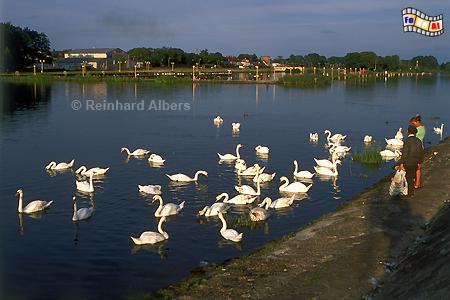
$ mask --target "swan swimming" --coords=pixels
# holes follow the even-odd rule
[[[151,154],[148,159],[148,163],[149,162],[160,164],[162,164],[166,161],[159,155],[155,154]]]
[[[344,155],[351,150],[351,147],[344,146],[333,143],[329,143],[329,145],[332,147],[329,150],[329,154],[336,153],[339,155]]]
[[[232,131],[235,132],[239,132],[240,130],[240,128],[241,124],[239,123],[233,123],[231,124],[232,126]]]
[[[268,211],[269,205],[270,207],[270,202],[266,202],[266,203],[265,207],[261,206],[257,206],[251,209],[250,212],[250,219],[255,222],[262,221],[266,220],[270,215],[270,212]]]
[[[319,136],[317,132],[313,133],[309,133],[309,139],[312,141],[317,141],[319,140]]]
[[[230,240],[234,242],[238,242],[242,240],[243,236],[243,233],[238,233],[236,230],[232,229],[227,229],[227,224],[225,219],[224,218],[222,213],[220,212],[219,211],[218,216],[222,222],[222,227],[220,230],[222,237],[228,240]]]
[[[76,174],[80,174],[83,176],[87,176],[87,177],[91,175],[95,176],[107,174],[105,173],[111,168],[103,168],[95,167],[88,170],[87,169],[85,166],[80,166],[75,172]]]
[[[363,140],[364,143],[371,143],[373,138],[371,137],[373,136],[367,135],[366,134]]]
[[[226,160],[233,161],[239,159],[240,159],[240,155],[239,150],[243,145],[242,144],[238,144],[236,147],[236,155],[230,154],[225,154],[223,155],[219,153],[217,153],[219,157],[220,160]]]
[[[161,185],[138,185],[138,190],[143,193],[155,195],[160,195],[162,194],[161,189]]]
[[[285,182],[279,187],[279,192],[294,193],[307,193],[312,186],[312,184],[311,184],[307,186],[304,184],[300,182],[292,182],[290,185],[288,178],[284,176],[283,175],[280,179],[281,182]]]
[[[388,150],[390,149],[386,149],[384,150],[379,152],[382,157],[385,158],[392,158],[399,157],[403,154],[397,149],[394,151]]]
[[[180,173],[172,175],[170,175],[166,174],[166,175],[170,180],[178,182],[190,182],[197,181],[200,174],[205,176],[207,177],[209,172],[200,170],[196,172],[194,177],[192,178],[184,174]]]
[[[159,200],[159,206],[157,210],[155,212],[155,217],[162,217],[166,216],[175,215],[179,213],[184,207],[185,201],[181,202],[179,205],[172,203],[167,203],[163,205],[163,200],[161,196],[159,195],[154,195],[152,203]]]
[[[223,122],[223,120],[220,116],[216,116],[213,120],[213,122],[216,126],[220,126]]]
[[[333,164],[333,169],[331,169],[327,167],[317,167],[315,166],[314,168],[316,172],[317,173],[321,175],[327,176],[331,176],[333,177],[338,176],[337,165],[338,163],[340,166],[341,162],[340,160],[336,160]]]
[[[291,197],[282,197],[277,199],[273,201],[272,200],[271,198],[267,197],[257,206],[262,207],[265,205],[266,205],[266,209],[269,208],[277,209],[281,208],[285,208],[290,206],[293,204],[295,197],[293,194]]]
[[[215,203],[210,206],[206,206],[201,210],[198,212],[198,216],[202,216],[203,215],[207,217],[216,216],[217,216],[219,212],[224,213],[226,213],[229,206],[225,203],[221,202],[216,202],[218,203]]]
[[[24,213],[29,214],[36,213],[44,210],[48,208],[53,202],[53,201],[34,200],[29,203],[23,209],[23,191],[24,190],[20,189],[16,191],[16,196],[19,196],[18,212],[20,213]]]
[[[223,203],[230,204],[241,205],[245,205],[253,203],[257,197],[251,195],[239,194],[230,199],[228,193],[222,193],[217,196],[216,197],[216,201],[223,201]],[[224,198],[223,200],[221,199]]]
[[[260,182],[258,178],[256,184],[257,186],[257,190],[255,191],[253,187],[249,186],[250,185],[235,186],[236,191],[241,194],[245,195],[258,196],[261,194],[260,187]],[[259,175],[259,174],[260,173],[256,174]]]
[[[270,149],[268,147],[259,145],[255,147],[255,149],[256,153],[261,154],[269,154]]]
[[[121,152],[126,151],[129,157],[130,156],[144,156],[151,152],[148,150],[139,148],[134,150],[133,152],[129,152],[131,151],[126,147],[122,147],[121,150]]]
[[[162,223],[166,222],[166,217],[162,217],[159,221],[158,226],[158,232],[146,231],[141,234],[139,238],[135,238],[131,236],[132,241],[137,245],[148,244],[154,244],[168,239],[169,235],[162,229]]]
[[[254,179],[253,177],[253,182],[255,182],[255,183],[259,180],[260,183],[264,183],[272,181],[276,175],[276,173],[271,174],[265,173],[261,173],[259,174],[255,174]]]
[[[387,139],[385,138],[386,143],[391,146],[398,147],[403,147],[404,142],[402,140],[396,139]]]
[[[50,162],[45,168],[47,170],[62,170],[72,168],[74,163],[74,160],[72,160],[68,163],[62,162],[57,164],[55,161]]]
[[[90,207],[86,208],[86,207],[78,209],[77,208],[77,204],[76,197],[74,197],[72,198],[73,202],[73,214],[72,221],[79,221],[87,219],[91,217],[94,211],[94,207]]]
[[[297,160],[294,160],[294,171],[293,173],[294,177],[301,178],[311,179],[315,174],[316,173],[311,173],[311,172],[306,170],[298,172],[298,164]]]
[[[330,130],[329,131],[328,129],[323,132],[327,135],[327,141],[330,142],[330,141],[335,143],[343,141],[346,137],[346,135],[338,134],[334,134],[332,137]]]
[[[338,156],[337,153],[332,153],[332,161],[326,160],[328,159],[323,159],[319,160],[315,158],[314,159],[318,167],[324,167],[332,169],[333,167],[333,163],[337,160]]]
[[[80,181],[76,180],[76,186],[77,190],[84,192],[91,193],[95,192],[94,191],[93,180],[93,174],[91,173],[89,177],[89,181],[85,180],[86,181]]]

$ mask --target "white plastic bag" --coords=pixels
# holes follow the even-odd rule
[[[403,170],[397,170],[395,175],[394,176],[391,180],[391,184],[389,190],[389,192],[390,196],[405,195],[405,197],[408,193],[408,185],[406,179],[406,172]]]

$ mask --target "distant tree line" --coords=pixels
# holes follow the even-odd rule
[[[48,37],[43,33],[32,30],[27,27],[23,28],[15,26],[10,23],[0,23],[0,72],[9,72],[18,70],[22,70],[33,65],[41,60],[45,60],[46,63],[51,62],[52,58],[50,50],[50,43]]]

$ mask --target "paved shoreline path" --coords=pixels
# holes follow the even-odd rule
[[[323,216],[310,225],[291,235],[270,243],[246,257],[233,259],[223,264],[200,269],[182,282],[158,291],[158,295],[164,298],[191,299],[357,299],[374,292],[384,281],[390,281],[392,270],[398,276],[395,271],[397,264],[403,260],[411,247],[421,239],[430,221],[448,203],[450,188],[450,137],[440,144],[426,149],[426,159],[423,165],[423,187],[417,191],[414,197],[407,199],[392,198],[388,194],[390,175],[368,190],[346,203],[335,211]],[[402,298],[401,294],[396,294],[396,299]],[[415,286],[413,280],[410,285]]]

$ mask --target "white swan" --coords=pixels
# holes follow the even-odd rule
[[[306,170],[298,172],[298,164],[297,160],[294,160],[294,171],[293,173],[294,177],[301,178],[311,179],[315,174],[316,173],[311,173],[311,172]]]
[[[333,163],[337,160],[338,156],[336,153],[332,153],[332,161],[326,160],[328,159],[323,159],[319,160],[315,158],[314,159],[316,163],[319,167],[333,168]]]
[[[162,164],[166,161],[159,155],[155,154],[151,154],[148,159],[148,163],[149,162],[155,163]]]
[[[236,147],[236,155],[230,154],[225,154],[223,155],[219,153],[217,153],[219,157],[220,160],[228,160],[233,161],[239,159],[240,159],[240,155],[239,150],[243,145],[242,144],[238,144]]]
[[[138,185],[138,190],[143,193],[155,195],[160,195],[162,194],[161,189],[161,185]]]
[[[131,236],[132,241],[136,244],[138,245],[147,244],[154,244],[168,239],[169,235],[162,229],[162,223],[166,221],[166,217],[162,217],[159,221],[158,226],[158,232],[146,231],[141,234],[139,238],[135,238]]]
[[[241,130],[240,129],[241,124],[239,123],[233,123],[231,124],[232,126],[232,130],[233,132],[237,132]]]
[[[340,160],[336,160],[333,164],[333,169],[329,169],[328,167],[317,167],[315,166],[314,168],[316,172],[317,173],[321,175],[328,176],[334,176],[332,177],[338,176],[337,165],[337,164],[341,164],[341,162]]]
[[[53,202],[54,201],[50,201],[36,200],[32,201],[25,206],[25,208],[21,207],[23,206],[23,191],[24,190],[20,189],[16,191],[16,197],[18,194],[19,198],[18,211],[19,213],[23,213],[30,214],[42,211],[48,208]]]
[[[246,166],[246,162],[242,159],[237,159],[235,165],[235,169],[239,171],[243,171],[247,168]]]
[[[206,206],[201,210],[198,212],[198,216],[200,216],[205,215],[206,217],[217,216],[219,212],[224,213],[226,213],[229,206],[226,203],[218,202],[216,203],[215,203],[210,206]]]
[[[239,205],[245,205],[253,203],[257,197],[256,196],[241,194],[237,195],[234,197],[230,199],[228,193],[222,193],[217,196],[216,197],[216,201],[223,201],[223,203]],[[221,199],[224,198],[223,200]]]
[[[259,145],[255,147],[255,151],[259,154],[269,154],[270,149],[266,146],[263,146]]]
[[[258,164],[254,164],[254,165],[250,167],[243,170],[242,169],[238,169],[238,175],[241,176],[254,176],[257,174],[261,174],[265,169],[265,167],[261,168],[260,167]]]
[[[166,175],[170,180],[180,182],[190,182],[197,181],[200,174],[206,176],[207,178],[208,174],[207,171],[203,171],[201,170],[196,172],[194,178],[192,178],[184,174],[180,173],[174,174],[175,175],[170,175],[166,174]]]
[[[80,174],[83,176],[87,176],[87,177],[91,175],[95,176],[99,175],[103,175],[111,168],[103,168],[95,167],[88,170],[85,166],[80,166],[75,172],[76,174]]]
[[[259,180],[260,183],[263,183],[272,181],[276,175],[276,173],[271,174],[265,173],[261,173],[259,174],[255,174],[254,179],[253,177],[253,182],[255,182],[255,183]]]
[[[257,178],[256,186],[257,184],[257,190],[255,191],[253,187],[249,186],[250,185],[235,186],[236,191],[241,194],[245,195],[258,196],[261,194],[260,186],[260,182]]]
[[[364,143],[371,143],[373,139],[372,136],[368,135],[365,135],[364,140],[363,138]]]
[[[334,134],[332,137],[330,130],[325,130],[324,133],[327,134],[327,141],[330,142],[330,141],[335,143],[343,141],[346,137],[346,135],[338,134]]]
[[[309,137],[311,141],[318,141],[319,137],[317,132],[313,133],[309,133]]]
[[[76,197],[73,197],[73,214],[72,221],[79,221],[87,219],[91,217],[94,211],[94,207],[90,207],[86,208],[86,207],[78,209],[77,210],[77,206]]]
[[[93,174],[90,174],[89,178],[89,182],[88,180],[82,181],[77,181],[76,179],[76,186],[77,190],[79,190],[83,192],[92,193],[94,192],[93,179]]]
[[[219,212],[218,216],[222,222],[222,227],[220,231],[222,237],[228,240],[230,240],[234,242],[239,242],[242,240],[243,234],[244,233],[239,233],[235,230],[233,229],[227,229],[227,225],[226,221],[223,216],[223,214]]]
[[[345,154],[351,150],[351,147],[339,145],[331,142],[328,144],[332,147],[329,150],[329,152],[330,154],[335,153],[339,154],[337,155],[341,155]]]
[[[312,186],[312,184],[311,184],[307,186],[304,184],[300,182],[294,182],[290,184],[289,185],[289,180],[287,177],[283,176],[280,179],[281,182],[285,182],[279,187],[279,192],[294,193],[307,193]]]
[[[174,215],[178,214],[184,207],[185,201],[181,202],[179,205],[172,203],[167,203],[163,205],[163,200],[161,196],[159,195],[154,195],[152,203],[159,200],[159,206],[157,210],[155,212],[155,217],[160,217]]]
[[[68,163],[62,162],[57,164],[55,161],[50,162],[45,168],[47,170],[60,170],[72,168],[73,164],[74,164],[74,160],[72,160]]]
[[[129,157],[130,156],[144,156],[151,152],[148,150],[139,148],[134,150],[133,152],[129,152],[131,151],[126,147],[122,147],[121,150],[121,152],[126,151]]]
[[[393,138],[395,139],[387,139],[385,138],[386,143],[391,146],[398,147],[403,147],[404,142],[401,140]]]
[[[382,157],[385,158],[392,158],[399,157],[403,154],[397,149],[394,151],[388,150],[390,149],[386,149],[384,150],[379,152]]]
[[[397,132],[395,136],[395,139],[399,140],[403,140],[403,137],[402,128],[400,127]]]
[[[443,129],[444,125],[442,122],[440,127],[433,127],[434,132],[437,134],[441,134],[443,133]]]
[[[265,207],[261,206],[262,207],[259,206],[255,207],[250,210],[250,219],[255,222],[262,221],[266,220],[270,215],[270,212],[268,211],[269,205],[270,207],[270,202],[266,202],[266,203]]]
[[[219,116],[217,116],[213,119],[213,123],[217,126],[221,125],[223,123],[223,119]]]
[[[290,206],[293,204],[295,197],[293,194],[291,197],[282,197],[272,201],[271,198],[267,197],[257,206],[262,207],[265,205],[266,205],[266,209],[269,208],[277,209],[281,208],[285,208]]]

